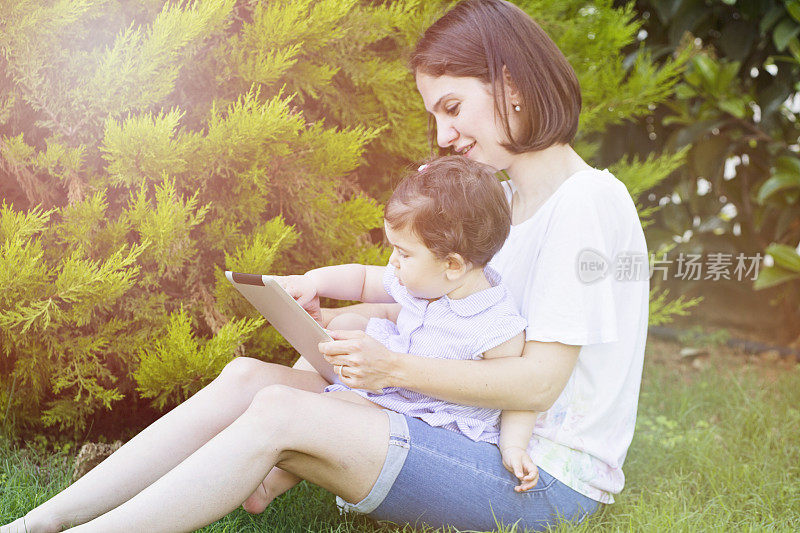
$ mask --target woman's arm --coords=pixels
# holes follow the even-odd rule
[[[451,402],[493,408],[544,412],[549,409],[563,390],[574,368],[581,346],[531,341],[526,341],[521,357],[511,357],[478,361],[466,361],[428,358],[415,356],[410,357],[400,354],[395,358],[393,386],[403,387]]]
[[[555,401],[565,386],[573,370],[580,350],[580,346],[530,341],[525,342],[522,356],[473,361],[439,359],[392,352],[363,332],[348,332],[336,331],[331,334],[335,341],[320,344],[320,350],[332,364],[348,366],[348,378],[341,380],[349,387],[375,390],[391,386],[402,387],[453,403],[501,409],[545,412]]]

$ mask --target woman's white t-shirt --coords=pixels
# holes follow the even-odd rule
[[[537,465],[576,491],[603,503],[612,503],[625,484],[622,466],[634,432],[647,329],[649,282],[648,254],[642,228],[635,206],[625,186],[609,172],[592,169],[575,173],[562,183],[532,217],[512,227],[508,239],[489,264],[499,272],[514,298],[522,316],[527,319],[526,340],[581,345],[576,365],[563,391],[550,409],[538,418],[528,450]],[[516,188],[510,180],[503,183],[509,203]]]

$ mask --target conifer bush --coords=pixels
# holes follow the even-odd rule
[[[341,262],[385,263],[388,255],[374,236],[382,225],[382,205],[399,170],[427,154],[425,111],[405,65],[408,52],[424,29],[452,2],[405,0],[387,2],[359,0],[203,0],[168,2],[153,0],[0,0],[0,409],[4,433],[19,439],[39,434],[66,440],[85,438],[95,420],[114,414],[116,428],[133,427],[129,407],[141,401],[161,410],[172,408],[208,383],[237,354],[290,364],[294,353],[223,277],[224,270],[285,274]],[[667,97],[684,62],[681,56],[657,68],[645,53],[626,63],[618,51],[634,42],[638,27],[628,7],[614,8],[611,1],[532,1],[518,2],[551,33],[577,69],[584,93],[584,112],[576,148],[589,160],[599,161],[598,142],[606,127],[647,113],[648,106]],[[616,163],[612,168],[636,196],[680,165],[682,153]],[[687,303],[655,298],[656,309],[683,312]]]

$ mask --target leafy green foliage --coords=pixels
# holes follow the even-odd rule
[[[213,379],[230,359],[230,354],[234,351],[266,321],[262,318],[232,321],[222,326],[212,339],[202,343],[194,337],[191,319],[183,308],[171,315],[166,331],[150,346],[143,348],[140,353],[140,365],[134,373],[134,378],[138,385],[137,389],[144,398],[154,398],[155,405],[160,409],[174,406],[187,399]]]
[[[81,0],[0,1],[0,194],[5,198],[0,214],[0,410],[11,414],[2,421],[4,431],[20,439],[44,431],[61,438],[78,439],[111,408],[134,407],[142,400],[157,409],[169,408],[198,390],[238,354],[289,363],[296,354],[224,280],[224,269],[283,274],[341,262],[385,263],[389,252],[376,242],[391,178],[430,151],[425,142],[427,118],[405,61],[419,34],[453,2],[324,0],[272,1],[196,0],[189,2]],[[686,51],[658,66],[646,49],[626,58],[620,50],[634,43],[641,24],[629,6],[615,8],[610,0],[550,2],[520,2],[555,38],[575,66],[584,90],[585,105],[577,147],[586,158],[603,165],[597,150],[607,128],[649,113],[650,105],[668,99],[689,55]],[[670,154],[608,161],[636,198],[665,178],[683,160],[682,150]],[[692,302],[656,297],[654,317],[684,312]]]
[[[51,428],[78,439],[101,412],[142,397],[160,410],[182,401],[215,376],[236,355],[254,355],[285,363],[293,353],[221,276],[225,269],[281,273],[300,271],[347,258],[384,259],[382,249],[370,241],[368,231],[381,226],[382,207],[363,193],[341,186],[362,162],[366,149],[388,125],[379,115],[328,121],[318,109],[340,104],[337,90],[321,90],[334,83],[339,55],[318,55],[319,50],[346,54],[366,44],[358,36],[358,22],[371,13],[391,12],[397,20],[398,8],[362,7],[353,1],[246,3],[204,0],[185,3],[77,1],[1,2],[0,75],[0,192],[5,199],[0,215],[0,288],[0,409],[8,414],[2,429],[18,438]],[[292,73],[283,73],[258,52],[279,51],[278,42],[298,52]],[[389,83],[376,76],[349,93],[355,99]],[[303,22],[305,32],[275,22],[283,19]],[[279,73],[270,80],[250,74],[267,70]],[[408,86],[401,102],[411,101],[413,87]],[[343,18],[353,19],[339,30]]]
[[[763,289],[800,279],[800,256],[797,250],[788,246],[779,244],[773,244],[766,248],[767,253],[774,258],[774,265],[764,268],[755,283],[755,288],[759,289]]]
[[[692,56],[672,98],[653,108],[653,116],[617,132],[627,143],[623,151],[642,154],[687,149],[687,163],[656,188],[650,205],[661,204],[650,234],[652,244],[668,242],[683,235],[677,251],[771,253],[771,244],[784,245],[783,254],[800,244],[800,144],[799,98],[800,54],[800,2],[779,0],[731,1],[672,0],[664,2],[640,0],[635,4],[646,32],[642,37],[645,48],[662,59],[692,46]],[[800,284],[778,266],[762,268],[755,289],[784,285],[783,296],[796,310],[800,310]],[[797,314],[786,323],[796,321]],[[622,146],[608,152],[619,152]]]
[[[689,314],[688,310],[701,302],[702,298],[688,298],[682,295],[675,299],[669,300],[669,290],[665,290],[658,292],[655,289],[650,292],[649,324],[656,326],[671,323],[676,316],[686,316]]]

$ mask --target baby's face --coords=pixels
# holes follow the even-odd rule
[[[389,262],[395,267],[397,276],[401,284],[405,286],[412,296],[425,299],[437,299],[447,294],[450,284],[445,274],[447,267],[447,262],[437,258],[409,228],[393,228],[385,222],[385,231],[388,241],[394,248]]]

